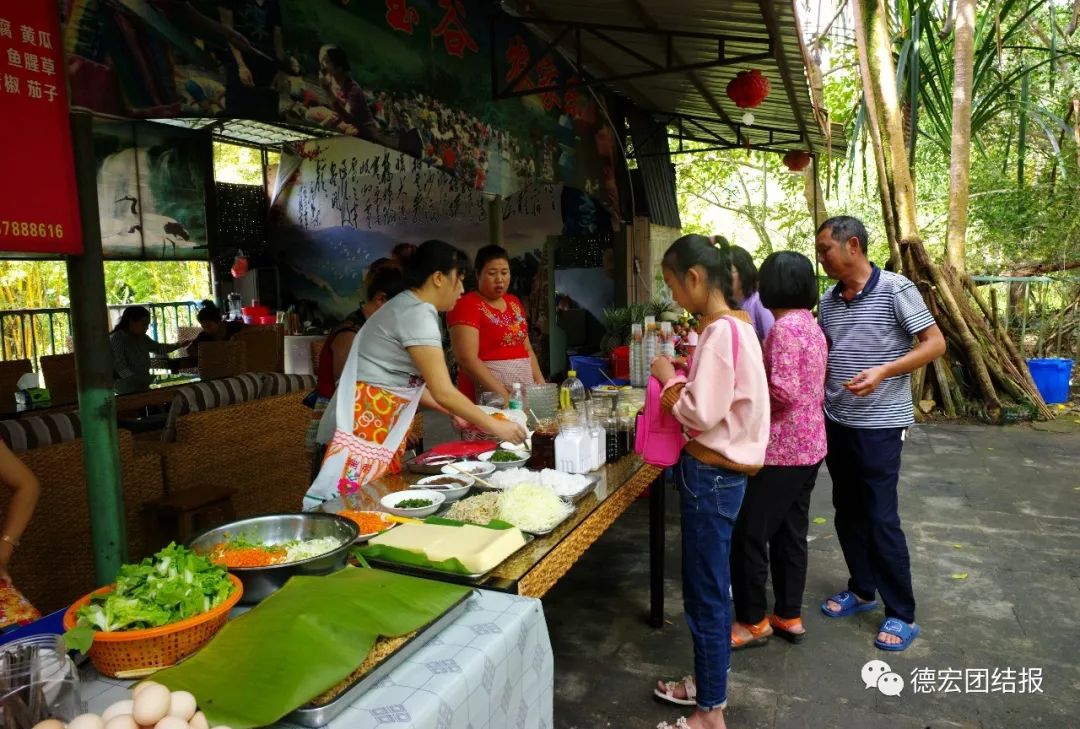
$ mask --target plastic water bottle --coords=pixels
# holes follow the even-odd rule
[[[524,405],[522,387],[521,383],[513,383],[508,405],[508,409],[513,410],[524,410]]]
[[[570,370],[566,379],[560,388],[560,409],[566,410],[573,409],[581,411],[587,398],[587,393],[584,384],[577,378],[575,370]]]

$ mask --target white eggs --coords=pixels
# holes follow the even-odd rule
[[[159,684],[154,684],[146,687],[135,696],[132,715],[137,723],[144,726],[155,725],[167,715],[170,708],[171,694],[168,688]]]
[[[157,722],[154,729],[189,729],[188,723],[184,720],[175,716],[167,716]]]
[[[33,729],[64,729],[64,724],[60,721],[56,719],[46,719],[34,725]]]
[[[122,715],[132,715],[134,702],[130,699],[126,699],[115,702],[107,708],[101,716],[102,720],[107,724],[114,717]]]
[[[138,697],[140,693],[149,687],[153,686],[157,686],[161,685],[153,681],[143,681],[133,686],[131,692],[132,690],[132,697],[133,699]]]
[[[82,714],[74,718],[68,724],[68,729],[105,729],[105,723],[97,714]]]
[[[130,714],[119,714],[109,719],[105,724],[105,729],[140,729],[139,726]]]
[[[178,717],[187,722],[193,717],[197,710],[197,703],[194,695],[186,691],[174,691],[171,695],[169,716]]]
[[[208,722],[203,712],[197,711],[191,718],[189,721],[189,726],[193,729],[210,729]]]

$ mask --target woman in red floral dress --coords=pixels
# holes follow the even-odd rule
[[[508,292],[511,279],[508,252],[499,246],[492,245],[482,248],[476,255],[475,268],[478,279],[478,290],[464,295],[447,317],[454,354],[459,367],[458,389],[475,402],[480,402],[483,393],[490,392],[507,402],[514,382],[524,386],[545,381],[529,339],[529,330],[524,308],[520,300]]]

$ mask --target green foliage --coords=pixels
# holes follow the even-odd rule
[[[218,142],[213,142],[213,156],[214,176],[216,181],[237,184],[263,185],[263,174],[262,159],[260,150],[248,147]]]

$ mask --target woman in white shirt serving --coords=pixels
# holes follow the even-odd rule
[[[525,439],[525,429],[512,421],[497,419],[483,412],[454,386],[447,368],[438,313],[450,311],[462,294],[467,261],[463,253],[444,241],[430,240],[419,246],[403,265],[406,289],[381,307],[357,334],[336,392],[321,423],[318,442],[328,444],[321,471],[305,498],[306,509],[338,495],[354,494],[375,506],[379,495],[367,486],[384,474],[398,471],[410,424],[419,405],[451,415],[502,440],[519,443]]]

